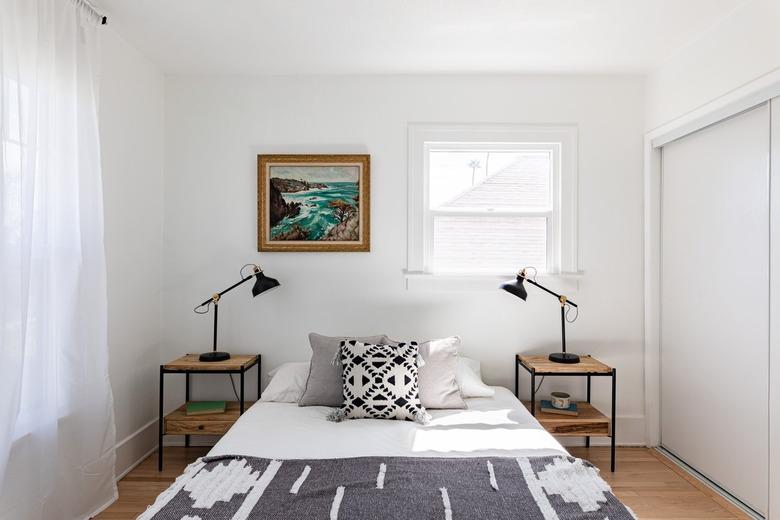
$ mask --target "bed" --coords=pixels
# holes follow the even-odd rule
[[[253,405],[207,455],[190,465],[169,489],[162,493],[139,520],[248,520],[322,518],[331,520],[432,518],[447,520],[473,518],[508,519],[634,519],[632,512],[618,501],[590,463],[570,457],[564,448],[541,426],[507,388],[496,387],[493,398],[467,398],[467,410],[431,410],[432,421],[425,425],[404,421],[363,419],[335,423],[324,420],[332,408],[318,406],[300,407],[293,403],[260,402]]]

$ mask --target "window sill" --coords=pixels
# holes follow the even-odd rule
[[[435,291],[451,291],[470,292],[493,291],[499,288],[500,284],[514,278],[517,274],[436,274],[417,271],[403,270],[407,290],[424,292]],[[579,289],[579,281],[585,275],[581,272],[571,273],[539,274],[535,280],[552,290],[564,294],[576,293]]]

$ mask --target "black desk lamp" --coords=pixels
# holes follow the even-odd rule
[[[208,305],[213,304],[214,310],[213,351],[204,353],[200,355],[199,360],[205,362],[221,361],[230,359],[230,354],[226,352],[217,351],[217,341],[218,309],[219,301],[223,295],[254,277],[257,278],[252,289],[252,295],[255,297],[262,293],[279,286],[281,284],[276,279],[265,276],[262,270],[257,265],[251,264],[245,264],[240,271],[240,274],[243,278],[239,281],[221,292],[217,293],[194,309],[197,314],[206,314],[208,311]],[[253,266],[253,274],[243,277],[243,269],[248,266]],[[205,307],[205,310],[198,310]]]
[[[562,352],[554,353],[550,354],[548,358],[551,362],[572,364],[580,362],[580,356],[566,352],[566,336],[565,332],[566,314],[566,305],[570,305],[576,308],[579,307],[572,301],[568,300],[566,296],[558,294],[539,284],[533,279],[528,277],[524,267],[518,274],[516,279],[505,283],[501,285],[502,289],[520,298],[524,301],[527,299],[527,292],[522,282],[526,281],[531,284],[558,298],[560,304],[561,322],[562,344]]]

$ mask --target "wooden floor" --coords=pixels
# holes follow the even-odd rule
[[[618,468],[614,475],[609,470],[609,448],[591,448],[570,448],[572,455],[589,460],[603,471],[601,475],[612,487],[616,495],[643,520],[665,519],[688,520],[706,519],[711,520],[744,519],[748,518],[727,502],[710,491],[657,452],[644,448],[618,448]],[[101,520],[132,520],[149,506],[158,494],[170,485],[189,463],[207,452],[208,448],[169,447],[165,451],[164,471],[159,474],[156,468],[157,453],[149,457],[119,482],[119,500],[95,518]]]

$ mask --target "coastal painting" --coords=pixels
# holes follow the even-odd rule
[[[369,220],[370,216],[369,193],[370,159],[368,155],[258,155],[258,251],[369,251]]]

